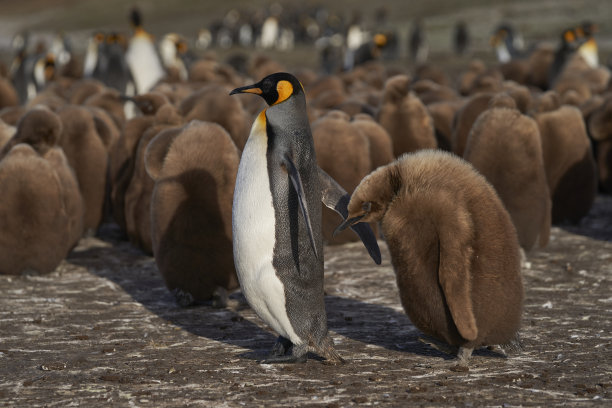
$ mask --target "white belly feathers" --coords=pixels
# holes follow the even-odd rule
[[[275,216],[269,180],[266,155],[267,141],[264,110],[254,122],[251,133],[241,156],[234,193],[232,216],[233,248],[235,266],[242,291],[250,305],[262,319],[281,335],[298,346],[302,341],[295,333],[286,312],[284,286],[277,276],[272,264],[273,253],[275,242]]]

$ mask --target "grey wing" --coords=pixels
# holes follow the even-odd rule
[[[322,188],[322,202],[329,208],[335,211],[345,220],[348,215],[348,204],[350,200],[350,195],[330,176],[326,172],[319,168],[319,177]],[[371,257],[377,265],[381,263],[381,253],[375,236],[369,224],[367,223],[356,223],[350,227],[359,237],[368,251]]]
[[[312,226],[310,219],[307,203],[298,169],[297,169],[288,153],[282,156],[282,162],[286,169],[290,177],[293,186],[297,194],[299,203],[307,228],[310,241],[316,257],[319,258],[314,238]]]

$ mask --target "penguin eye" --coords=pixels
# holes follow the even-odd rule
[[[278,98],[274,105],[282,102],[289,98],[293,93],[294,88],[293,87],[293,86],[290,82],[285,80],[282,80],[277,83],[276,89],[278,94]]]

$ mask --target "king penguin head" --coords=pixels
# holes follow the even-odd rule
[[[231,91],[230,95],[241,93],[251,93],[261,96],[266,102],[270,106],[278,104],[294,96],[304,93],[303,87],[296,77],[288,73],[281,72],[279,73],[275,73],[267,76],[257,83],[255,84],[237,88]]]

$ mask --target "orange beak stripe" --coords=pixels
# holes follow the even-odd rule
[[[245,93],[250,93],[260,95],[262,94],[262,90],[259,88],[249,88],[251,89],[246,89],[240,92]]]

